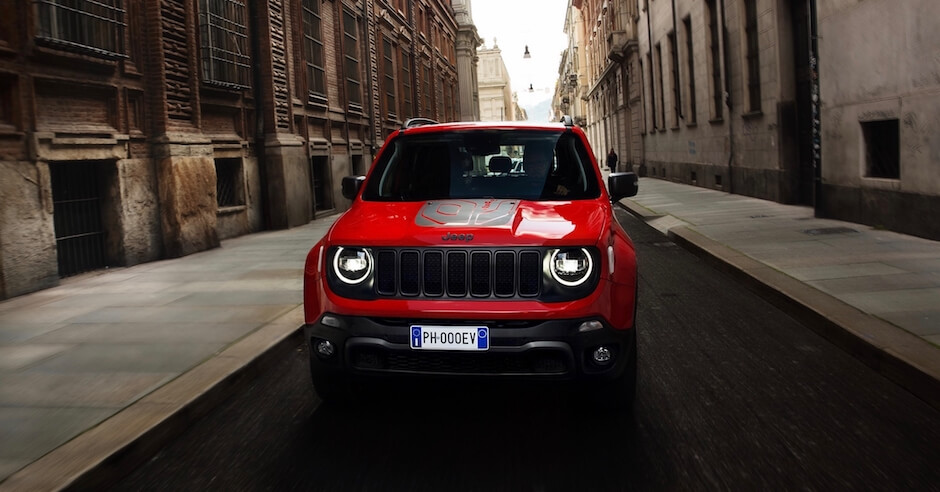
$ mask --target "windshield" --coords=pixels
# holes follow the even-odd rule
[[[386,148],[369,177],[362,199],[373,201],[417,201],[459,198],[500,198],[538,200],[573,200],[597,198],[600,193],[597,177],[587,151],[579,138],[571,133],[558,131],[481,130],[411,135],[397,138]]]

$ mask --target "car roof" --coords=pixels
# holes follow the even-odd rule
[[[440,133],[438,132],[473,130],[525,130],[548,131],[563,131],[567,128],[563,123],[545,122],[515,121],[493,121],[477,122],[456,122],[429,124],[424,124],[400,130],[400,134]]]

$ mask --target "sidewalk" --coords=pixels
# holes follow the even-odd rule
[[[804,323],[940,410],[940,242],[914,237],[847,222],[815,218],[812,207],[788,205],[651,178],[641,178],[638,196],[620,201],[630,211],[682,245],[710,259],[747,282]]]
[[[223,241],[222,247],[181,258],[112,269],[64,280],[60,286],[0,302],[0,481],[0,490],[52,490],[71,483],[98,465],[115,466],[115,457],[139,452],[145,434],[166,433],[172,428],[193,420],[208,406],[202,395],[221,382],[229,385],[258,362],[260,356],[297,333],[302,322],[302,272],[306,254],[336,218],[328,217],[291,230],[264,232]]]
[[[294,229],[261,233],[224,241],[220,248],[181,258],[104,271],[66,280],[58,287],[0,302],[0,481],[0,491],[93,488],[113,470],[135,465],[237,388],[238,384],[302,341],[297,328],[302,324],[302,269],[306,254],[336,218],[328,217]],[[814,218],[812,210],[653,179],[643,178],[638,196],[620,202],[655,227],[785,304],[791,313],[940,409],[940,243],[878,230],[857,224]]]

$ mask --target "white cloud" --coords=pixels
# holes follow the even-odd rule
[[[552,97],[558,74],[561,52],[567,47],[567,39],[563,31],[567,0],[471,0],[471,11],[474,24],[486,47],[492,47],[495,38],[510,75],[513,91],[518,94],[520,104],[529,114],[529,119],[535,121],[548,120],[549,114],[534,114],[530,110]],[[530,48],[531,58],[523,59],[526,44]],[[528,93],[529,84],[533,85],[535,93]]]

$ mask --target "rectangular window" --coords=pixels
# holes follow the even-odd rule
[[[865,159],[866,177],[893,179],[900,179],[900,166],[899,155],[900,151],[899,120],[895,119],[863,122],[861,124],[865,148]]]
[[[444,83],[443,79],[440,75],[437,79],[438,87],[436,91],[437,112],[438,118],[445,118],[444,97]]]
[[[670,52],[670,65],[672,93],[673,125],[674,128],[678,127],[681,116],[681,102],[679,80],[679,64],[677,46],[677,36],[675,31],[671,31],[668,35],[669,48]]]
[[[720,57],[719,32],[719,26],[715,0],[706,0],[709,53],[709,64],[711,79],[711,90],[713,110],[712,118],[719,121],[723,116],[723,96]]]
[[[239,158],[216,158],[215,165],[217,180],[217,203],[219,207],[228,207],[245,205],[244,196],[242,174],[242,160]]]
[[[658,125],[657,126],[656,96],[655,87],[654,68],[652,60],[652,54],[647,52],[647,63],[649,74],[649,82],[650,94],[648,107],[651,118],[651,127],[654,132],[657,129]]]
[[[307,75],[307,87],[311,95],[317,95],[322,99],[326,99],[325,73],[321,24],[320,5],[321,0],[302,0],[303,16],[304,55],[306,59]]]
[[[642,134],[646,134],[649,130],[648,112],[649,112],[646,102],[649,98],[646,95],[646,86],[644,61],[641,57],[639,60],[640,88],[641,96],[643,99],[641,106],[643,112],[642,119],[643,125]]]
[[[350,105],[361,111],[362,103],[358,37],[359,38],[357,18],[347,10],[343,10],[343,17],[344,39],[344,65],[346,81],[347,98]]]
[[[657,75],[659,95],[658,107],[660,120],[662,123],[662,129],[666,128],[665,107],[663,71],[663,63],[661,46],[658,42],[655,47],[656,55]]]
[[[694,62],[691,17],[686,17],[683,21],[684,31],[686,43],[685,57],[687,69],[687,85],[689,106],[689,110],[686,119],[688,124],[694,124],[697,120],[696,91],[694,67]]]
[[[758,21],[757,14],[756,0],[745,0],[745,23],[747,61],[748,91],[749,111],[756,112],[761,110],[760,74]]]
[[[17,122],[15,116],[15,112],[13,103],[16,98],[14,94],[16,86],[16,78],[0,72],[0,131],[7,130],[15,130]]]
[[[110,59],[125,58],[125,46],[124,42],[126,26],[124,0],[101,0],[87,1],[65,0],[32,0],[36,8],[37,30],[37,40],[58,48],[88,53]]]
[[[411,55],[403,50],[401,56],[401,69],[402,91],[402,119],[414,117],[414,110],[412,96]]]
[[[424,97],[423,116],[431,118],[434,118],[432,102],[430,65],[424,65],[423,70],[423,85],[422,85]]]
[[[395,88],[395,73],[393,53],[393,47],[391,41],[387,38],[383,38],[383,57],[384,63],[383,78],[384,90],[385,94],[387,115],[391,120],[398,117],[394,114],[397,112]]]
[[[203,76],[206,82],[227,87],[240,88],[249,88],[250,66],[246,22],[247,18],[245,2],[235,0],[200,0],[199,26]]]

